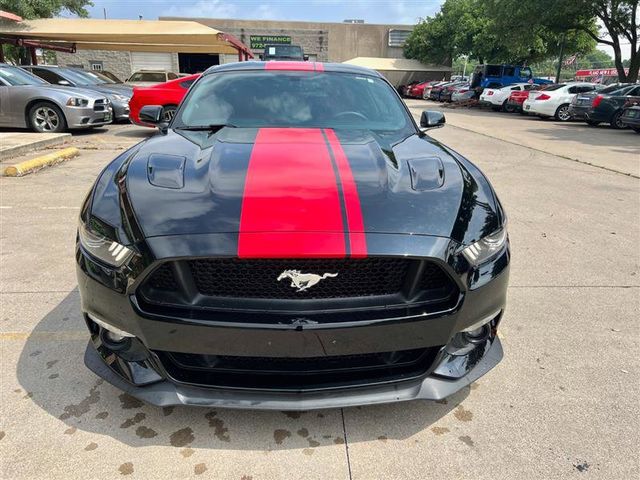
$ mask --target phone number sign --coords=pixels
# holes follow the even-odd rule
[[[250,49],[264,49],[265,45],[291,45],[291,36],[277,35],[250,35]]]

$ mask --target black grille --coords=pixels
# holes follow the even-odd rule
[[[438,347],[378,353],[301,358],[254,357],[156,352],[166,371],[174,379],[180,382],[208,386],[265,389],[295,390],[316,389],[377,383],[411,378],[424,374],[434,361]]]
[[[163,264],[156,270],[152,276],[149,281],[151,286],[154,288],[162,290],[175,291],[178,287],[172,268],[170,264]]]
[[[105,111],[108,104],[108,100],[106,99],[96,99],[94,103],[93,111]]]
[[[308,299],[328,299],[388,295],[397,293],[402,289],[410,264],[410,260],[390,258],[370,258],[366,259],[306,259],[284,260],[205,259],[189,261],[189,265],[198,291],[204,295],[243,298]],[[299,291],[297,287],[292,287],[292,279],[285,277],[278,280],[285,270],[292,270],[319,275],[330,274],[337,274],[337,276],[328,276],[307,290]]]

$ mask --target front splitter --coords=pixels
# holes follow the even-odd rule
[[[280,410],[287,411],[337,408],[388,403],[413,400],[440,400],[451,395],[480,378],[500,362],[503,356],[503,351],[500,340],[496,337],[491,347],[479,362],[468,374],[456,380],[448,380],[433,376],[407,381],[381,385],[308,392],[269,392],[254,390],[203,388],[175,384],[166,380],[141,387],[132,385],[113,372],[102,360],[90,341],[85,352],[85,364],[93,372],[121,390],[147,403],[159,406],[184,405],[206,407],[263,410]]]

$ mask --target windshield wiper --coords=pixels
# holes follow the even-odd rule
[[[208,125],[198,125],[184,126],[176,127],[175,130],[199,131],[208,131],[213,134],[225,127],[230,128],[237,128],[236,125],[230,124],[210,124]]]

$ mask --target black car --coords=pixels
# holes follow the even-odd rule
[[[581,94],[576,96],[576,106],[581,110],[573,109],[577,113],[583,113],[583,117],[588,124],[592,126],[596,126],[601,123],[609,123],[612,127],[617,129],[624,128],[621,119],[623,107],[630,97],[640,96],[640,84],[622,85],[620,89],[613,86],[605,88],[594,95],[589,95]],[[585,100],[577,100],[584,95]],[[590,100],[590,104],[586,102]]]
[[[60,85],[87,89],[102,93],[108,97],[113,108],[113,116],[114,120],[128,120],[130,110],[128,105],[133,93],[133,88],[128,85],[111,83],[88,71],[72,67],[62,67],[47,65],[39,65],[37,66],[24,66],[22,67],[33,74],[54,85]]]
[[[169,125],[162,124],[161,106],[145,106],[140,114],[145,123],[158,123],[161,132],[120,154],[100,174],[82,206],[76,247],[77,275],[83,315],[91,335],[84,362],[98,375],[136,397],[156,405],[180,404],[240,408],[298,410],[447,397],[485,374],[499,362],[503,352],[497,333],[505,308],[510,258],[505,212],[487,178],[473,163],[423,133],[445,123],[442,113],[424,111],[419,128],[394,88],[375,71],[342,64],[244,62],[211,67],[194,83]]]
[[[629,127],[635,131],[636,133],[640,133],[640,98],[638,104],[630,105],[625,107],[621,116],[621,121],[623,125]]]

